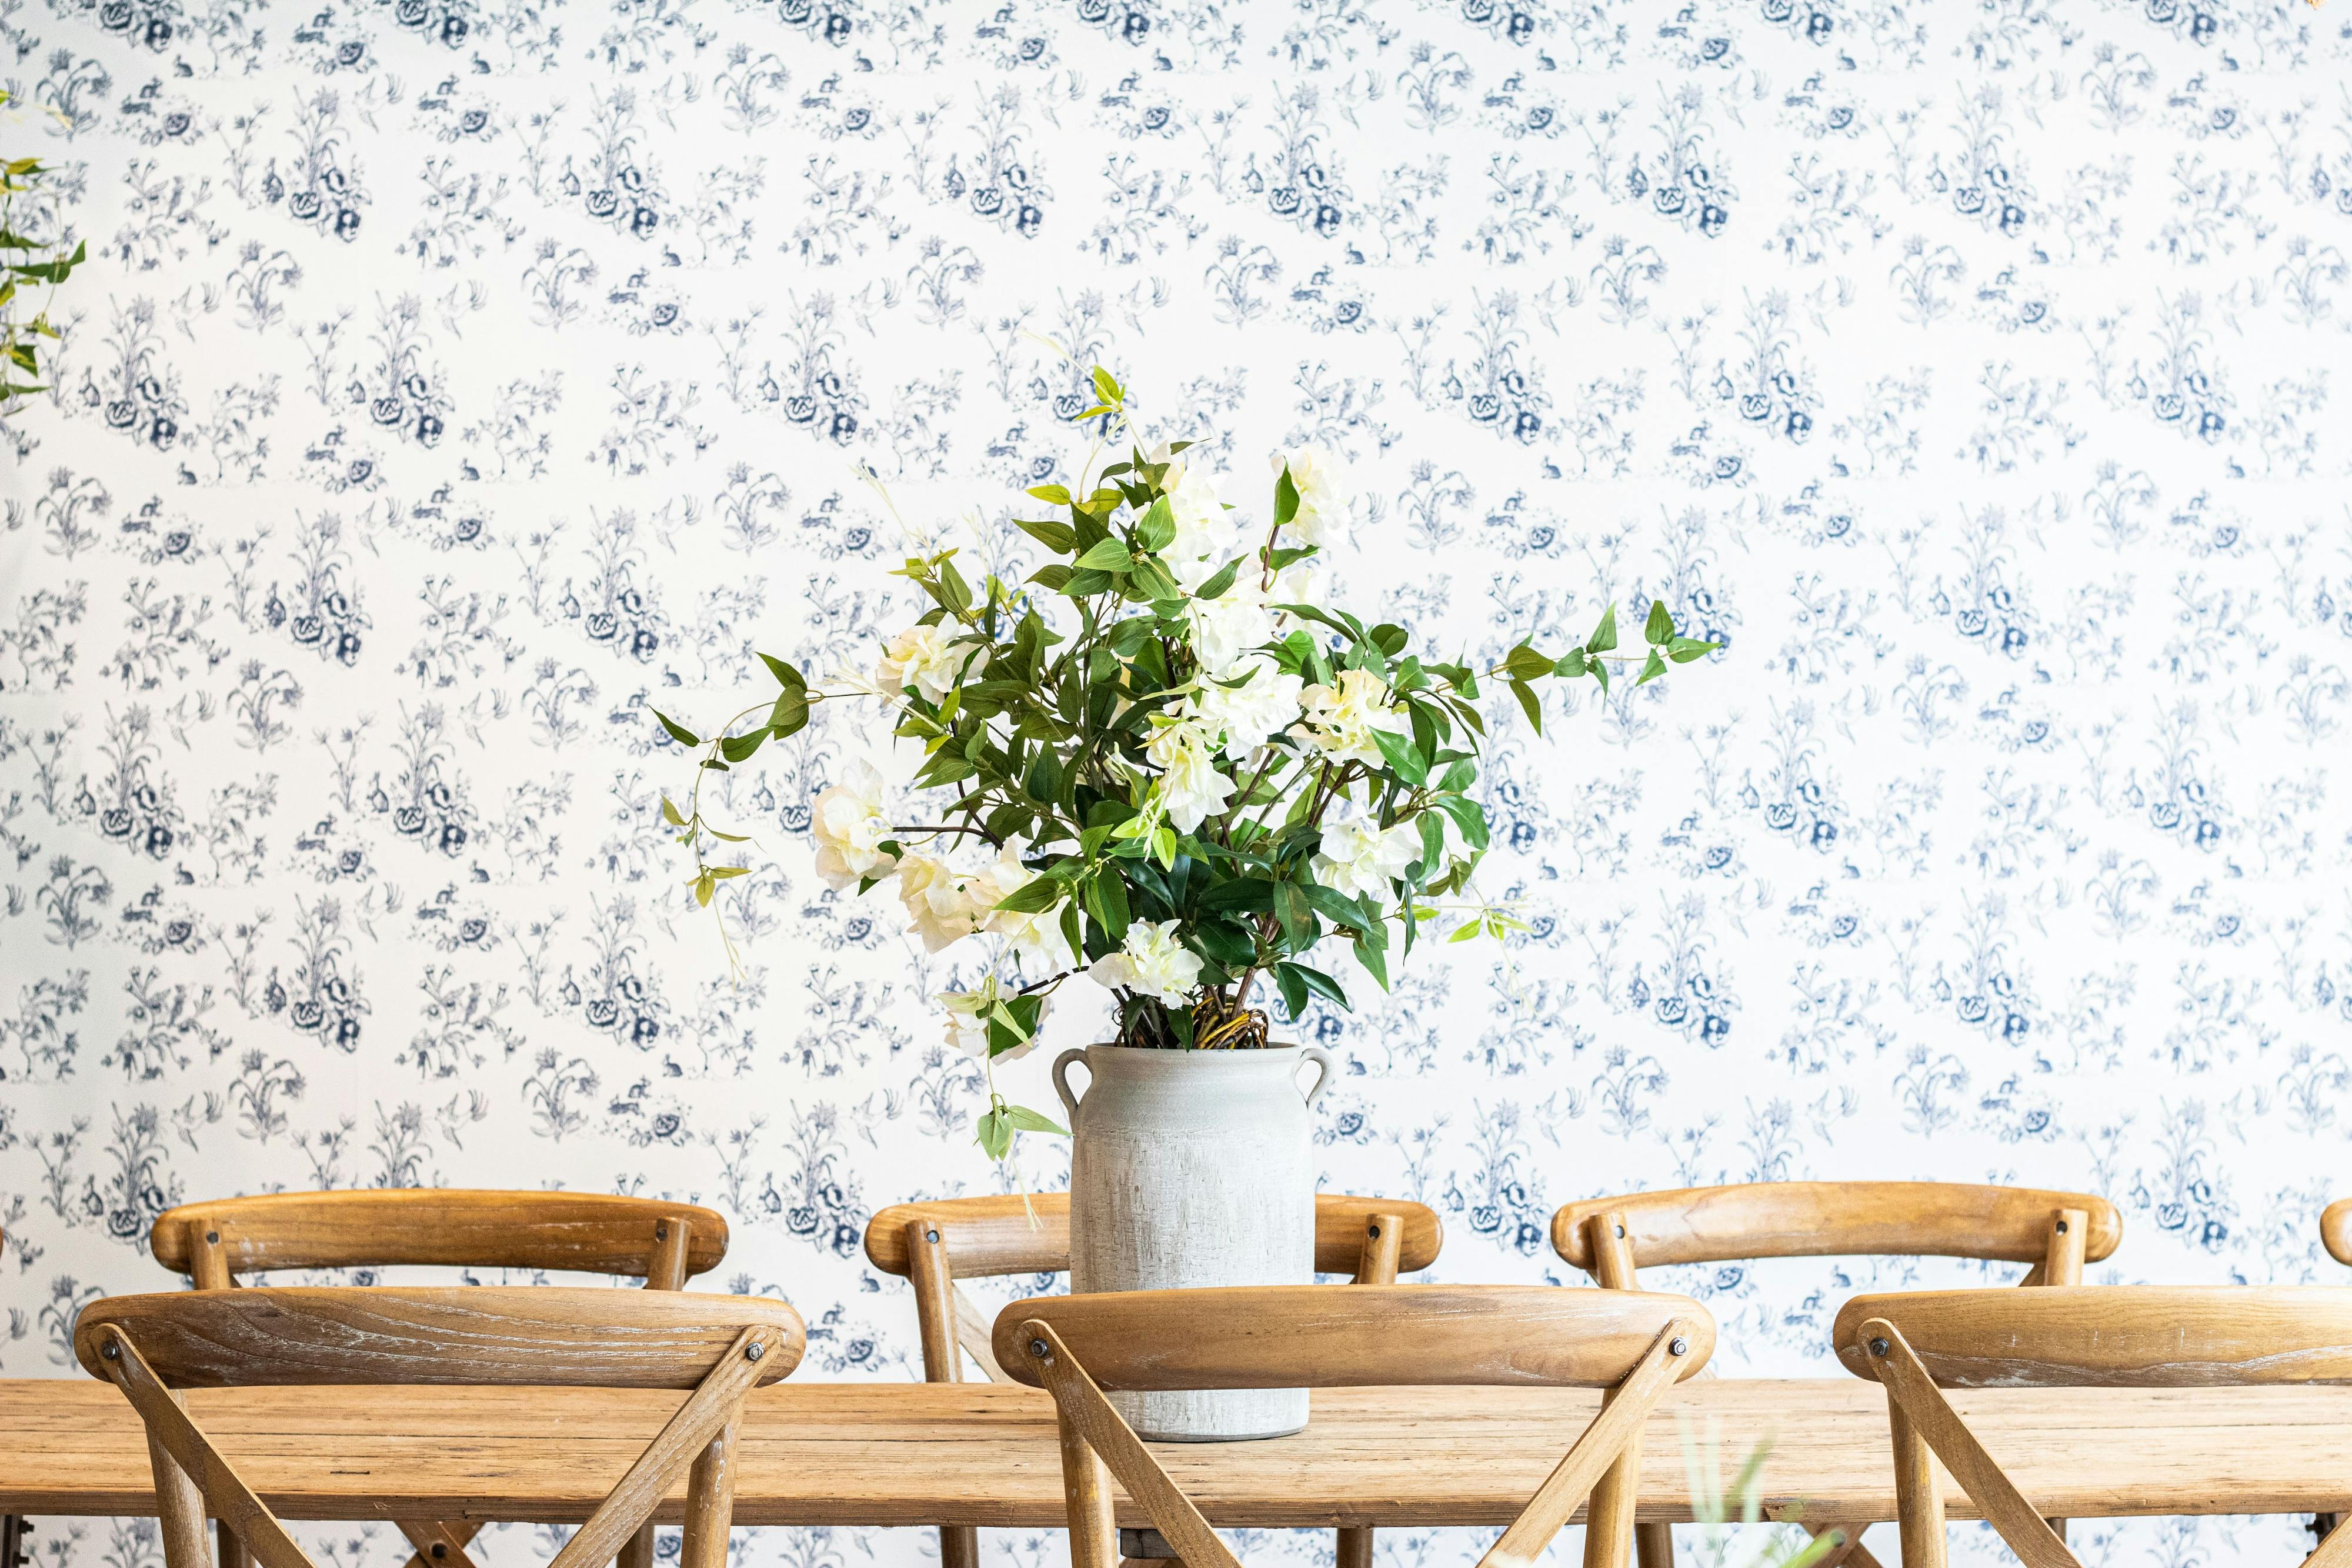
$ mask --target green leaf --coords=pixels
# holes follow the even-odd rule
[[[1539,701],[1532,687],[1523,680],[1515,679],[1510,682],[1510,688],[1530,724],[1538,734],[1541,734],[1541,721]]]
[[[1659,648],[1653,647],[1649,651],[1643,668],[1636,681],[1636,688],[1667,673],[1667,665]]]
[[[1418,787],[1426,782],[1428,764],[1409,738],[1385,730],[1374,728],[1370,731],[1376,746],[1393,771],[1408,784]]]
[[[1303,889],[1307,901],[1312,908],[1337,924],[1359,932],[1370,931],[1377,929],[1377,921],[1364,910],[1359,901],[1340,893],[1336,889],[1318,884],[1306,884]]]
[[[1133,566],[1134,561],[1128,545],[1115,536],[1099,542],[1078,557],[1075,564],[1080,571],[1092,571],[1122,575]]]
[[[701,739],[655,709],[655,716],[672,739],[683,745],[690,748],[698,747],[703,743]]]
[[[1295,962],[1284,962],[1276,965],[1277,983],[1286,971],[1297,975],[1306,990],[1312,992],[1345,1010],[1353,1011],[1344,990],[1335,979],[1323,972]],[[1295,1016],[1300,1009],[1295,1006],[1291,1009]],[[1286,1001],[1290,993],[1285,986]]]
[[[1276,480],[1274,527],[1277,530],[1290,523],[1296,517],[1299,504],[1299,494],[1286,465]]]
[[[1123,389],[1108,370],[1098,365],[1093,368],[1091,381],[1097,395],[1103,405],[1115,405],[1123,401]]]
[[[1297,966],[1280,963],[1274,969],[1274,977],[1287,1011],[1294,1020],[1304,1015],[1307,1002],[1307,987]]]
[[[1239,557],[1228,562],[1215,574],[1202,583],[1193,596],[1204,600],[1216,600],[1231,588],[1236,578],[1241,561]]]
[[[1116,943],[1122,942],[1131,922],[1131,917],[1125,880],[1114,868],[1105,864],[1087,884],[1087,910]]]
[[[1052,505],[1068,505],[1072,499],[1066,488],[1057,484],[1046,484],[1030,488],[1025,494]],[[1031,526],[1023,522],[1024,528]]]
[[[1039,568],[1027,581],[1039,584],[1049,592],[1062,592],[1066,588],[1074,574],[1072,567],[1059,563],[1052,563]]]
[[[1352,944],[1352,950],[1360,964],[1371,974],[1383,992],[1389,988],[1385,948],[1368,941],[1358,941]]]
[[[1164,495],[1156,499],[1135,527],[1136,542],[1147,551],[1157,552],[1165,549],[1175,536],[1176,529],[1170,502]]]
[[[785,661],[763,653],[759,656],[782,687],[788,690],[806,690],[807,680],[795,667]]]
[[[1588,655],[1613,650],[1617,646],[1615,607],[1613,601],[1607,608],[1595,630],[1585,645]]]
[[[1059,879],[1047,876],[1038,876],[993,906],[996,910],[1015,913],[1043,913],[1054,908],[1063,898],[1066,890]]]
[[[992,1161],[1001,1162],[1009,1155],[1013,1142],[1013,1131],[1008,1107],[1006,1110],[991,1110],[979,1117],[976,1131],[976,1141]]]
[[[1005,1115],[1012,1127],[1017,1131],[1043,1132],[1065,1136],[1070,1136],[1066,1129],[1042,1113],[1023,1106],[1011,1105],[1006,1108]]]
[[[1644,639],[1653,646],[1664,645],[1675,635],[1673,621],[1662,600],[1654,600],[1647,616],[1644,626]]]
[[[1538,679],[1554,673],[1555,661],[1540,654],[1528,644],[1523,643],[1511,649],[1505,661],[1504,669],[1514,679],[1526,680]]]
[[[768,737],[769,730],[762,728],[740,736],[723,737],[719,742],[719,752],[730,763],[742,762],[756,752]]]
[[[1604,697],[1609,693],[1610,673],[1606,661],[1599,658],[1591,658],[1589,662],[1589,672],[1598,683]]]
[[[698,905],[707,908],[710,902],[715,888],[716,880],[710,870],[705,869],[690,880]]]
[[[1055,521],[1037,521],[1014,519],[1015,526],[1050,549],[1062,553],[1066,553],[1076,549],[1076,531],[1070,525]]]
[[[1213,888],[1197,900],[1201,909],[1214,912],[1269,912],[1274,909],[1275,884],[1261,879],[1239,879]]]
[[[1675,663],[1686,663],[1719,649],[1723,645],[1683,636],[1676,636],[1666,645],[1666,655]]]
[[[1315,933],[1311,907],[1303,889],[1297,883],[1284,881],[1274,885],[1274,912],[1292,952],[1303,952],[1313,944]]]
[[[665,793],[661,799],[662,813],[665,820],[673,826],[683,827],[687,826],[687,820]]]
[[[1554,673],[1562,678],[1578,678],[1590,672],[1585,649],[1580,647],[1571,649],[1559,659],[1554,667]]]

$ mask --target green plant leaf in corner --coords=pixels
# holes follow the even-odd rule
[[[1525,680],[1514,679],[1510,683],[1510,688],[1520,705],[1531,726],[1538,734],[1541,733],[1540,704],[1533,688]]]
[[[1645,620],[1644,639],[1653,646],[1664,645],[1674,635],[1674,624],[1662,600],[1654,600]]]
[[[1043,1113],[1023,1106],[1011,1105],[1006,1108],[1005,1114],[1011,1125],[1015,1131],[1042,1132],[1068,1137],[1068,1131]]]
[[[654,715],[671,738],[682,745],[691,748],[698,747],[703,743],[701,739],[656,709]]]
[[[1665,660],[1657,647],[1653,647],[1649,651],[1643,668],[1636,681],[1637,687],[1665,674],[1667,670]]]

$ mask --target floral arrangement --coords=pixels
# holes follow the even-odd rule
[[[18,198],[37,195],[44,187],[47,170],[36,158],[0,159],[0,416],[15,410],[23,397],[47,389],[40,383],[40,340],[57,341],[60,334],[49,321],[47,306],[56,289],[86,258],[86,247],[79,242],[68,255],[62,246],[35,239],[19,231]],[[46,285],[40,306],[26,317],[23,288],[29,284]],[[0,90],[0,107],[5,107],[10,95]]]
[[[1488,684],[1507,689],[1539,731],[1541,680],[1591,677],[1607,689],[1612,665],[1639,663],[1638,684],[1717,648],[1678,633],[1663,602],[1650,606],[1638,651],[1621,652],[1613,604],[1583,642],[1554,655],[1524,641],[1483,670],[1412,652],[1407,632],[1316,601],[1311,563],[1344,533],[1351,498],[1331,457],[1308,447],[1275,458],[1270,515],[1250,534],[1180,441],[1146,451],[1132,439],[1123,388],[1096,368],[1097,405],[1073,416],[1101,431],[1075,489],[1044,484],[1027,492],[1056,514],[1016,525],[1056,558],[1019,584],[967,581],[948,549],[901,567],[930,607],[888,640],[873,675],[814,688],[792,664],[762,655],[779,689],[706,738],[657,713],[669,736],[722,772],[803,727],[818,701],[878,700],[925,755],[912,785],[939,806],[919,823],[892,818],[877,773],[862,764],[814,802],[815,869],[837,890],[894,882],[915,931],[932,952],[983,933],[995,937],[986,977],[973,989],[940,995],[950,1042],[991,1064],[1031,1050],[1052,994],[1077,973],[1108,987],[1118,1005],[1116,1044],[1161,1049],[1250,1049],[1268,1043],[1262,982],[1295,1017],[1316,997],[1348,1007],[1343,981],[1310,958],[1334,942],[1381,985],[1427,923],[1452,915],[1452,941],[1519,929],[1507,913],[1468,895],[1489,831],[1475,788]],[[699,804],[703,773],[685,810],[664,798],[665,816],[697,857],[693,893],[707,907],[719,883],[748,868],[710,863],[711,844],[743,841],[706,823]],[[1018,1131],[1063,1130],[996,1093],[992,1074],[978,1141],[1001,1160]]]

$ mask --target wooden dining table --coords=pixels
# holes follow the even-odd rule
[[[191,1391],[190,1412],[270,1507],[288,1519],[573,1521],[586,1517],[678,1404],[677,1394],[632,1390],[308,1387]],[[2352,1509],[2352,1386],[1954,1391],[1951,1401],[2040,1512],[2057,1517],[2339,1511]],[[1231,1444],[1152,1445],[1162,1464],[1215,1525],[1253,1527],[1502,1525],[1512,1518],[1596,1411],[1596,1394],[1550,1388],[1433,1387],[1318,1390],[1308,1428],[1290,1437]],[[742,1525],[1060,1527],[1066,1521],[1053,1407],[1045,1394],[1019,1385],[788,1382],[752,1394],[741,1434],[733,1520]],[[1638,1517],[1676,1522],[1692,1519],[1683,1434],[1713,1435],[1727,1479],[1759,1442],[1770,1445],[1759,1476],[1769,1515],[1796,1521],[1892,1520],[1895,1505],[1883,1391],[1858,1379],[1776,1380],[1697,1379],[1672,1392],[1649,1420],[1643,1450]],[[0,1514],[152,1514],[146,1437],[126,1402],[110,1384],[62,1379],[0,1381]],[[1949,1489],[1955,1517],[1977,1517],[1964,1495]],[[1122,1498],[1122,1524],[1150,1522]],[[675,1490],[660,1517],[677,1521],[681,1494]]]

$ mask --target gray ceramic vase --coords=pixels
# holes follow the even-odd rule
[[[1246,1285],[1307,1284],[1314,1279],[1314,1184],[1309,1109],[1330,1082],[1332,1058],[1318,1047],[1183,1052],[1100,1045],[1063,1052],[1052,1073],[1074,1134],[1071,1215],[1072,1289],[1077,1293]],[[1109,1399],[1141,1436],[1168,1441],[1231,1441],[1287,1435],[1304,1428],[1309,1416],[1307,1389],[1113,1393]],[[1089,1070],[1083,1096],[1071,1089],[1067,1069],[1076,1062]],[[1310,1060],[1319,1068],[1311,1085],[1301,1089],[1301,1068]]]

